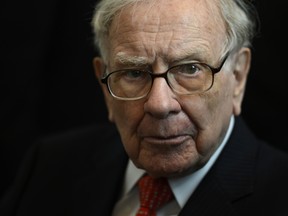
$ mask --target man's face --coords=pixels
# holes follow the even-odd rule
[[[227,71],[225,64],[221,71],[215,75],[214,85],[209,91],[194,95],[178,95],[170,89],[164,78],[159,77],[155,79],[151,90],[147,97],[133,101],[123,101],[115,99],[108,93],[106,88],[103,89],[109,112],[109,119],[115,123],[120,133],[123,144],[129,156],[137,167],[142,168],[152,175],[157,176],[175,176],[196,170],[205,164],[221,142],[226,131],[232,114],[240,114],[234,111],[240,109],[241,99],[235,97],[237,81],[233,71]],[[107,68],[109,72],[120,69],[133,68],[149,68],[155,73],[163,73],[171,66],[194,60],[206,63],[214,67],[219,67],[221,51],[226,40],[224,24],[218,12],[214,1],[192,0],[166,0],[156,3],[139,2],[122,10],[112,23],[109,36],[110,44],[110,49]]]

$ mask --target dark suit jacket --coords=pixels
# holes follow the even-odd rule
[[[128,158],[124,151],[118,134],[113,125],[102,125],[73,131],[57,136],[45,139],[34,146],[20,170],[13,187],[3,199],[0,212],[0,216],[106,216],[110,216],[114,205],[119,195]],[[288,156],[258,140],[254,136],[240,118],[236,118],[234,129],[230,138],[219,158],[186,204],[180,215],[205,216],[232,216],[236,215],[249,216],[263,215],[288,216]]]

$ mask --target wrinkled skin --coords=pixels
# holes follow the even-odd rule
[[[197,170],[205,164],[220,144],[227,130],[231,115],[239,115],[241,111],[241,105],[247,76],[250,64],[250,49],[242,48],[236,54],[229,58],[220,72],[215,75],[214,85],[210,90],[201,94],[180,96],[174,93],[167,84],[164,78],[156,78],[148,96],[142,99],[134,101],[123,101],[112,98],[104,84],[102,87],[109,114],[109,120],[115,123],[120,133],[123,144],[129,156],[137,167],[144,169],[153,176],[178,176]],[[131,67],[149,67],[155,73],[162,73],[173,65],[189,60],[197,60],[208,64],[214,67],[218,67],[220,63],[220,54],[226,40],[225,25],[215,5],[217,1],[207,0],[167,0],[151,3],[143,2],[127,7],[118,14],[112,23],[109,36],[109,53],[107,65],[109,71]],[[94,58],[95,75],[100,79],[103,73],[104,63],[100,58]],[[122,59],[141,59],[141,64],[128,62]]]

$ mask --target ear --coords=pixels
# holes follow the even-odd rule
[[[250,69],[251,61],[251,50],[245,47],[240,49],[238,53],[237,52],[234,60],[235,62],[234,71],[235,83],[233,95],[233,112],[235,116],[240,115],[242,103],[245,91],[248,74]]]
[[[94,57],[93,60],[93,64],[94,72],[96,76],[96,77],[101,84],[101,78],[103,75],[105,71],[105,65],[102,59],[103,58],[98,57]]]
[[[106,105],[108,113],[108,118],[111,122],[115,121],[113,119],[112,105],[112,101],[113,99],[108,90],[106,85],[101,82],[101,77],[102,79],[104,72],[105,74],[105,65],[103,60],[99,57],[95,57],[93,60],[93,66],[95,75],[101,87],[104,97],[104,98]]]

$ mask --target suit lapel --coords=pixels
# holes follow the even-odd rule
[[[255,160],[258,150],[255,139],[246,127],[242,121],[243,120],[237,118],[235,122],[235,126],[230,138],[227,143],[220,156],[194,193],[190,198],[182,211],[181,211],[180,216],[191,215],[212,216],[230,216],[237,215],[232,204],[240,200],[245,199],[245,197],[253,192],[253,172],[255,165]]]

